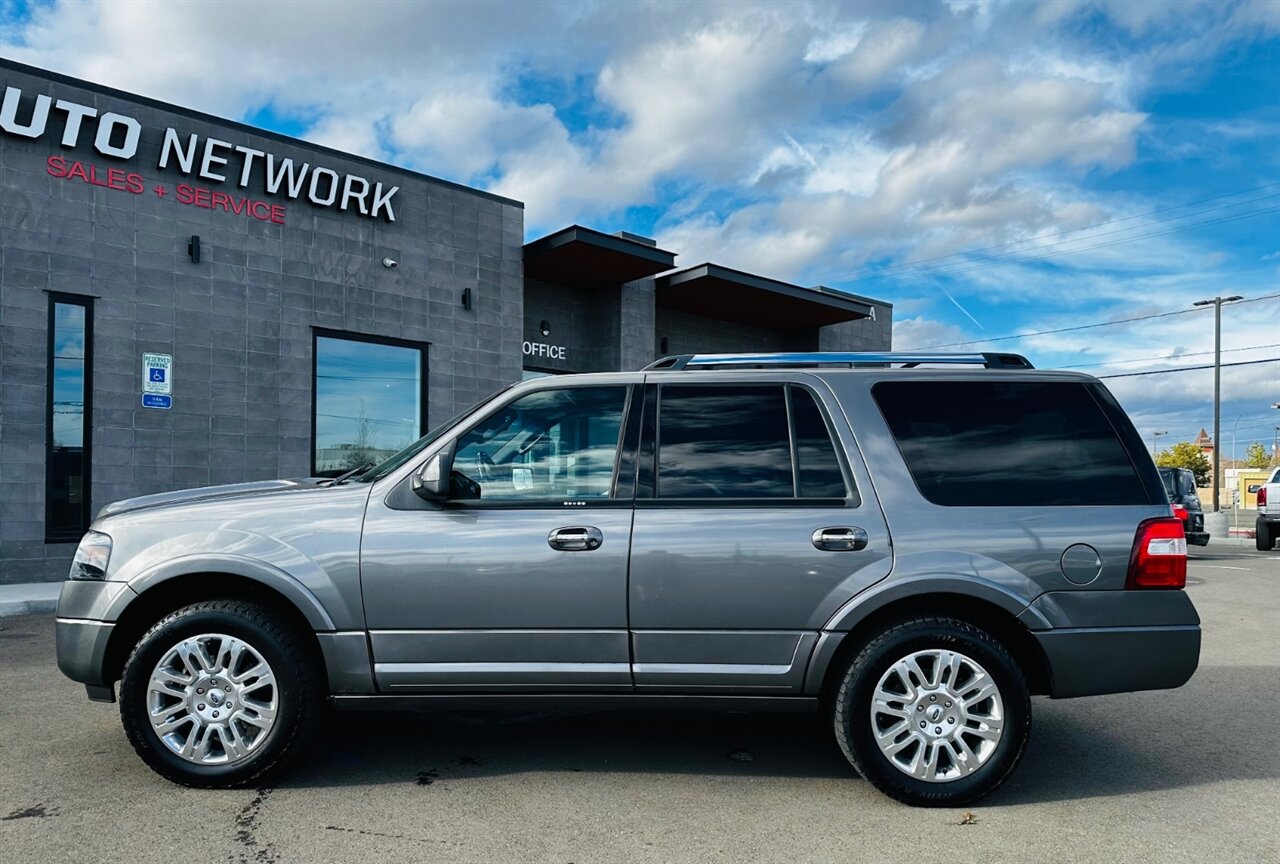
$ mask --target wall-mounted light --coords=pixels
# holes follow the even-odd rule
[[[550,326],[549,321],[543,319],[540,323],[540,331],[542,336],[546,337],[550,335]]]
[[[473,295],[471,287],[463,290],[461,297],[461,302],[464,310],[470,311],[473,306]]]
[[[200,263],[201,257],[201,252],[200,237],[197,235],[191,235],[188,245],[188,255],[193,263]]]
[[[382,263],[385,268],[392,269],[398,267],[398,263],[396,260],[389,257],[385,257],[382,259]]]

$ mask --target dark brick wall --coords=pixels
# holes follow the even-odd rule
[[[654,343],[655,358],[664,354],[788,351],[812,351],[817,349],[817,328],[802,330],[778,330],[713,319],[667,308],[657,308],[656,313]],[[667,341],[667,350],[663,353],[661,345],[664,337]]]
[[[95,296],[91,498],[94,508],[121,498],[183,487],[308,474],[310,467],[313,327],[411,340],[429,345],[429,426],[439,422],[521,375],[523,210],[518,206],[451,186],[154,107],[0,67],[0,88],[13,86],[138,118],[144,129],[138,156],[126,163],[100,155],[91,147],[96,121],[89,120],[74,151],[60,146],[61,112],[40,141],[0,136],[0,584],[64,578],[72,546],[43,544],[47,290]],[[397,186],[395,223],[265,194],[257,174],[245,191],[229,179],[225,185],[156,168],[159,149],[166,126],[293,158]],[[285,226],[181,204],[150,191],[159,182],[171,190],[180,181],[286,205]],[[141,196],[49,176],[45,161],[50,155],[141,173],[149,190]],[[140,408],[141,354],[150,351],[174,355],[173,411]],[[203,261],[194,265],[187,256],[188,238],[201,236]],[[460,295],[469,287],[475,296],[473,310],[463,310]],[[400,262],[395,270],[382,267],[384,256]]]

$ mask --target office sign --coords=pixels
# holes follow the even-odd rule
[[[555,345],[541,342],[532,342],[527,340],[522,343],[523,354],[528,357],[542,358],[562,360],[566,360],[566,346]]]

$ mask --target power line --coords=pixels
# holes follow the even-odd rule
[[[1048,335],[1162,318],[1202,311],[1209,307],[1195,307],[1150,315],[1049,330],[956,342],[922,346],[903,350],[923,350],[979,344],[1025,338],[1033,336]],[[1232,308],[1249,303],[1280,297],[1279,292],[1235,302],[1223,308]]]
[[[1105,379],[1167,374],[1179,372],[1213,369],[1213,364],[1182,367],[1172,369],[1116,374],[1101,376],[1096,376],[1100,379]],[[1220,364],[1223,368],[1280,362],[1280,357],[1264,359]]]
[[[1214,351],[1202,351],[1200,352],[1190,352],[1165,356],[1120,360],[1089,364],[1072,364],[1058,368],[1066,369],[1076,369],[1093,368],[1110,365],[1144,362],[1164,361],[1186,357],[1212,355]],[[1221,353],[1228,353],[1253,350],[1258,350],[1267,348],[1280,347],[1280,343],[1273,343],[1269,344],[1227,349],[1222,349]]]
[[[1181,209],[1199,204],[1258,191],[1280,185],[1280,180],[1236,191],[1194,200],[1178,205],[1156,209],[1126,217],[1111,219],[1088,226],[1051,232],[1000,244],[903,262],[885,270],[877,271],[877,274],[950,258],[976,254],[1064,235],[1087,232],[1110,225]],[[1190,213],[1164,221],[1174,221],[1178,218],[1185,218],[1196,213]],[[1244,202],[1236,202],[1225,206],[1235,206]]]
[[[916,260],[889,267],[863,277],[855,275],[849,278],[853,281],[875,278],[885,278],[902,273],[928,272],[942,269],[950,265],[921,268],[915,265],[929,262],[978,255],[983,252],[1031,243],[1051,237],[1088,232],[1105,226],[1187,207],[1197,204],[1260,190],[1280,184],[1270,183],[1233,193],[1215,196],[1175,207],[1165,208],[1138,215],[1107,221],[1083,228],[1065,230],[981,248]],[[1216,211],[1267,200],[1279,196],[1273,194],[1203,209],[1120,229],[1077,237],[1051,244],[1046,249],[1077,242],[1094,240],[1100,237],[1142,229]],[[990,260],[1019,254],[1015,252],[1000,256],[985,256]],[[1213,220],[1209,220],[1207,224],[1213,224]],[[1192,225],[1183,227],[1196,227]],[[1137,237],[1129,239],[1142,239]]]

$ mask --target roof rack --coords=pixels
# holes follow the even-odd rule
[[[1033,365],[1022,355],[1005,353],[980,353],[840,352],[798,352],[792,353],[694,354],[675,355],[662,358],[645,367],[645,371],[725,368],[830,367],[865,368],[912,368],[926,364],[961,365],[977,365],[989,369],[1034,369]]]

